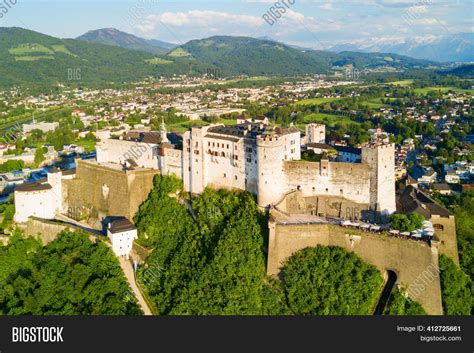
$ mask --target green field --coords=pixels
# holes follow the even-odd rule
[[[389,105],[382,103],[381,99],[383,98],[373,98],[362,102],[360,103],[369,107],[369,109],[378,109],[382,107],[386,107]],[[390,100],[396,100],[392,98],[391,98]]]
[[[400,81],[390,82],[389,84],[397,86],[405,87],[409,86],[413,84],[414,80],[404,80]]]
[[[462,89],[457,87],[451,86],[431,86],[433,87],[420,88],[413,90],[418,94],[426,95],[431,91],[438,91],[442,93],[448,93],[449,91],[453,91],[470,94],[474,94],[474,89]]]
[[[52,56],[15,56],[15,61],[30,61],[47,60],[52,60],[56,59]]]
[[[352,120],[348,117],[328,114],[319,113],[317,114],[311,114],[305,117],[304,120],[306,124],[311,123],[323,123],[329,126],[334,126],[339,123],[346,124],[360,124],[357,122]]]
[[[167,60],[160,58],[152,58],[154,59],[145,60],[145,62],[146,62],[153,65],[161,65],[172,64],[173,62],[174,61]]]
[[[331,98],[317,98],[307,99],[297,102],[296,105],[318,105],[335,101],[342,98],[343,97],[333,97]]]
[[[172,51],[172,52],[168,54],[171,57],[187,57],[191,56],[191,54],[183,49],[182,48],[178,48]]]
[[[50,54],[50,55],[54,54],[54,51],[42,45],[34,43],[23,43],[25,44],[20,44],[18,47],[9,49],[9,53],[13,55],[20,55],[39,54]]]
[[[74,56],[76,56],[70,52],[64,45],[52,45],[51,47],[53,48],[54,52],[66,54]]]

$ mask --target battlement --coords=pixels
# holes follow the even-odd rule
[[[362,148],[362,149],[377,150],[381,150],[386,149],[395,148],[395,145],[392,143],[377,142],[379,141],[375,142],[373,142],[365,144]]]

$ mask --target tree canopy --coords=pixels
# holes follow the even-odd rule
[[[390,220],[390,224],[392,228],[402,231],[409,231],[411,232],[422,228],[423,224],[422,222],[426,219],[421,215],[416,213],[412,213],[407,215],[403,214],[395,214],[391,216]]]
[[[473,303],[474,303],[472,294],[473,288],[473,284],[469,276],[462,271],[450,258],[444,255],[440,256],[439,264],[441,272],[440,275],[442,292],[443,308],[446,315],[472,315]]]
[[[258,209],[252,195],[244,192],[216,191],[207,189],[191,203],[195,218],[175,196],[183,191],[181,182],[173,177],[156,177],[154,189],[136,216],[140,243],[154,249],[145,266],[139,270],[138,279],[144,286],[157,314],[172,315],[298,315],[314,314],[368,315],[372,313],[382,288],[382,278],[376,268],[365,263],[357,257],[339,248],[324,248],[308,249],[296,254],[289,259],[283,270],[283,282],[267,277],[265,247],[268,235],[268,217]]]
[[[0,247],[0,313],[8,315],[137,315],[142,313],[135,303],[126,299],[125,293],[129,293],[129,288],[117,260],[109,248],[102,243],[92,243],[85,234],[64,232],[60,234],[56,240],[43,247],[39,242],[32,238],[23,239],[20,233],[16,232],[10,240],[8,246]]]
[[[380,272],[372,265],[365,263],[355,255],[337,247],[319,247],[305,249],[292,256],[283,268],[283,281],[289,306],[293,313],[302,315],[372,315],[379,298],[383,282]]]
[[[392,292],[384,312],[384,315],[399,316],[420,316],[427,315],[425,311],[421,305],[403,294],[402,290],[395,288]]]

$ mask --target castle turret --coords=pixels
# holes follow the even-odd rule
[[[283,169],[283,165],[285,158],[285,143],[284,139],[277,135],[263,135],[257,137],[257,155],[258,177],[258,204],[263,207],[265,207],[278,200],[283,196],[286,191],[286,179]]]
[[[326,135],[326,129],[325,125],[319,124],[307,124],[305,129],[306,135],[306,144],[315,143],[325,143]]]
[[[368,164],[370,168],[370,205],[372,210],[379,212],[383,215],[389,215],[396,212],[395,169],[395,144],[373,143],[365,145],[362,149],[362,161]]]

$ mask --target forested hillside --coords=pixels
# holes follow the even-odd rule
[[[139,270],[139,280],[146,291],[157,314],[176,315],[372,315],[382,289],[382,276],[376,268],[342,249],[321,247],[301,251],[289,259],[282,272],[282,282],[266,276],[266,249],[268,222],[267,216],[258,209],[252,196],[248,193],[206,190],[203,194],[193,200],[194,220],[183,202],[182,181],[173,177],[156,177],[155,187],[135,218],[139,231],[139,242],[143,245],[154,249],[145,266]]]
[[[140,315],[141,311],[137,305],[131,301],[127,301],[125,294],[130,292],[129,288],[118,262],[111,250],[102,243],[93,244],[85,234],[64,232],[54,241],[45,247],[33,238],[24,239],[18,232],[10,239],[9,245],[0,247],[0,314],[9,315]]]

